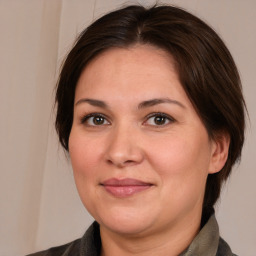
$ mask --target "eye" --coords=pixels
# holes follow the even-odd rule
[[[81,123],[86,125],[89,126],[96,126],[109,125],[110,123],[102,114],[95,113],[87,115],[81,119]]]
[[[150,114],[147,119],[145,123],[146,125],[155,126],[163,126],[168,124],[174,122],[174,119],[168,115],[167,115],[163,113],[152,113],[154,114]]]

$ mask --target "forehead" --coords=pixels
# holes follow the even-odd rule
[[[128,48],[116,48],[110,49],[96,56],[86,67],[83,71],[78,81],[76,93],[86,90],[89,94],[89,91],[104,90],[108,90],[115,87],[115,90],[120,90],[129,88],[133,90],[144,90],[146,91],[163,88],[166,86],[170,89],[172,85],[179,84],[180,89],[182,89],[180,85],[178,76],[172,56],[163,50],[150,45],[135,45]]]
[[[116,61],[126,60],[130,61],[131,60],[138,61],[142,64],[146,64],[150,60],[159,61],[161,58],[161,62],[165,61],[166,64],[172,68],[174,68],[174,61],[175,63],[173,56],[168,52],[163,49],[153,45],[149,44],[144,44],[138,43],[125,47],[115,47],[105,50],[97,55],[91,60],[87,66],[87,67],[92,65],[100,60],[102,63],[103,59],[109,62],[109,58],[115,62]]]

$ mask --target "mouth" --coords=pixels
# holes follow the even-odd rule
[[[146,190],[152,187],[154,185],[153,184],[134,179],[127,178],[125,179],[119,179],[113,178],[107,180],[100,184],[107,192],[116,197],[122,198],[129,197],[133,195]]]

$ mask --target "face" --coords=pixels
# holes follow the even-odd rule
[[[105,228],[114,232],[126,234],[147,234],[162,230],[185,226],[193,220],[195,216],[201,216],[202,206],[206,181],[209,172],[214,172],[213,158],[216,147],[214,142],[210,140],[206,130],[181,85],[171,57],[165,52],[152,46],[138,45],[127,49],[110,49],[92,60],[82,73],[78,82],[75,94],[74,115],[73,124],[69,140],[69,150],[77,188],[83,203],[92,216]]]

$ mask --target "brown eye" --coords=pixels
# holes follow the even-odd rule
[[[104,124],[105,120],[102,116],[96,116],[92,118],[93,123],[96,125],[100,125]]]
[[[108,125],[110,124],[108,120],[103,116],[99,114],[90,114],[88,115],[83,118],[82,117],[81,123],[86,125],[89,126],[97,126]]]
[[[158,116],[154,117],[154,123],[157,125],[164,125],[165,124],[167,120],[166,119],[168,118],[161,116]]]
[[[168,115],[167,115],[163,113],[154,113],[150,115],[149,116],[145,123],[146,125],[155,126],[164,126],[170,123],[174,122],[174,119]]]

